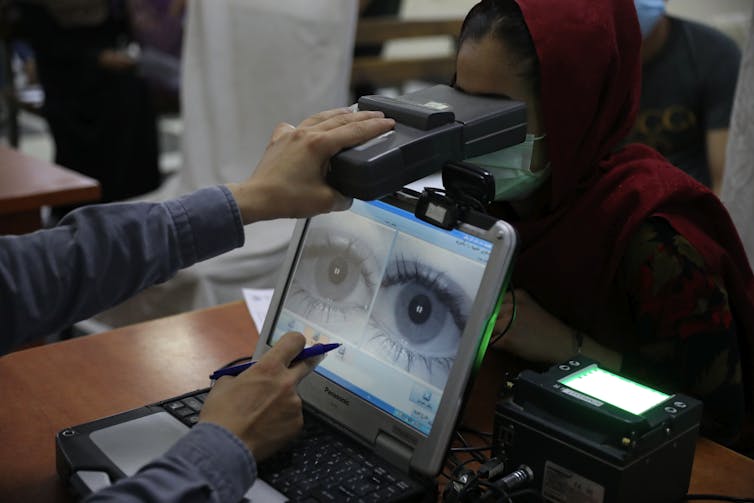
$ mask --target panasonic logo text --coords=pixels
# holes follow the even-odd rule
[[[351,406],[349,400],[339,395],[331,390],[327,387],[324,388],[325,393],[329,395],[331,397],[347,406]]]

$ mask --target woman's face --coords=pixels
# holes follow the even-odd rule
[[[456,74],[456,87],[464,92],[475,94],[497,95],[525,102],[527,106],[527,132],[539,136],[545,134],[544,125],[539,106],[539,98],[522,74],[518,60],[507,48],[503,42],[489,35],[479,40],[466,40],[461,46],[458,52]],[[543,168],[546,163],[545,141],[537,141],[535,145],[534,155],[532,161],[532,170],[536,171]]]

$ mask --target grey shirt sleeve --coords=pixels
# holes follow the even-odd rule
[[[236,436],[218,425],[207,423],[199,423],[185,436],[178,441],[166,454],[142,468],[138,473],[92,495],[86,499],[86,503],[145,503],[149,502],[170,503],[190,502],[195,503],[219,503],[240,501],[256,479],[256,463],[250,452]]]
[[[0,324],[4,329],[0,339],[0,355],[26,340],[50,334],[117,304],[148,287],[168,280],[180,269],[243,245],[244,235],[240,213],[230,192],[224,185],[200,190],[181,198],[161,203],[120,203],[90,206],[78,209],[64,218],[57,227],[19,236],[0,236]]]

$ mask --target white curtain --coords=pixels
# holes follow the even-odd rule
[[[357,11],[357,0],[193,0],[189,2],[182,65],[183,152],[184,166],[157,194],[147,199],[165,200],[205,186],[242,180],[249,176],[263,153],[273,129],[281,121],[296,123],[315,112],[348,104],[348,93]],[[293,220],[257,223],[246,228],[247,244],[242,248],[180,272],[175,279],[151,289],[99,317],[100,322],[115,326],[240,299],[242,287],[273,287],[293,229]]]
[[[726,158],[726,164],[721,199],[728,209],[742,239],[750,264],[754,265],[754,15],[752,15],[747,40],[744,47],[741,67],[732,114]]]

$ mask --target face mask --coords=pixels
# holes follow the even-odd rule
[[[551,171],[549,164],[542,170],[533,173],[531,169],[531,163],[534,145],[535,141],[543,139],[545,135],[535,137],[533,134],[527,134],[524,142],[495,152],[468,159],[465,161],[486,168],[495,179],[495,201],[515,201],[524,199],[530,195],[546,181]]]
[[[647,37],[665,12],[666,6],[664,0],[635,0],[635,4],[637,12],[641,33],[643,38]]]

